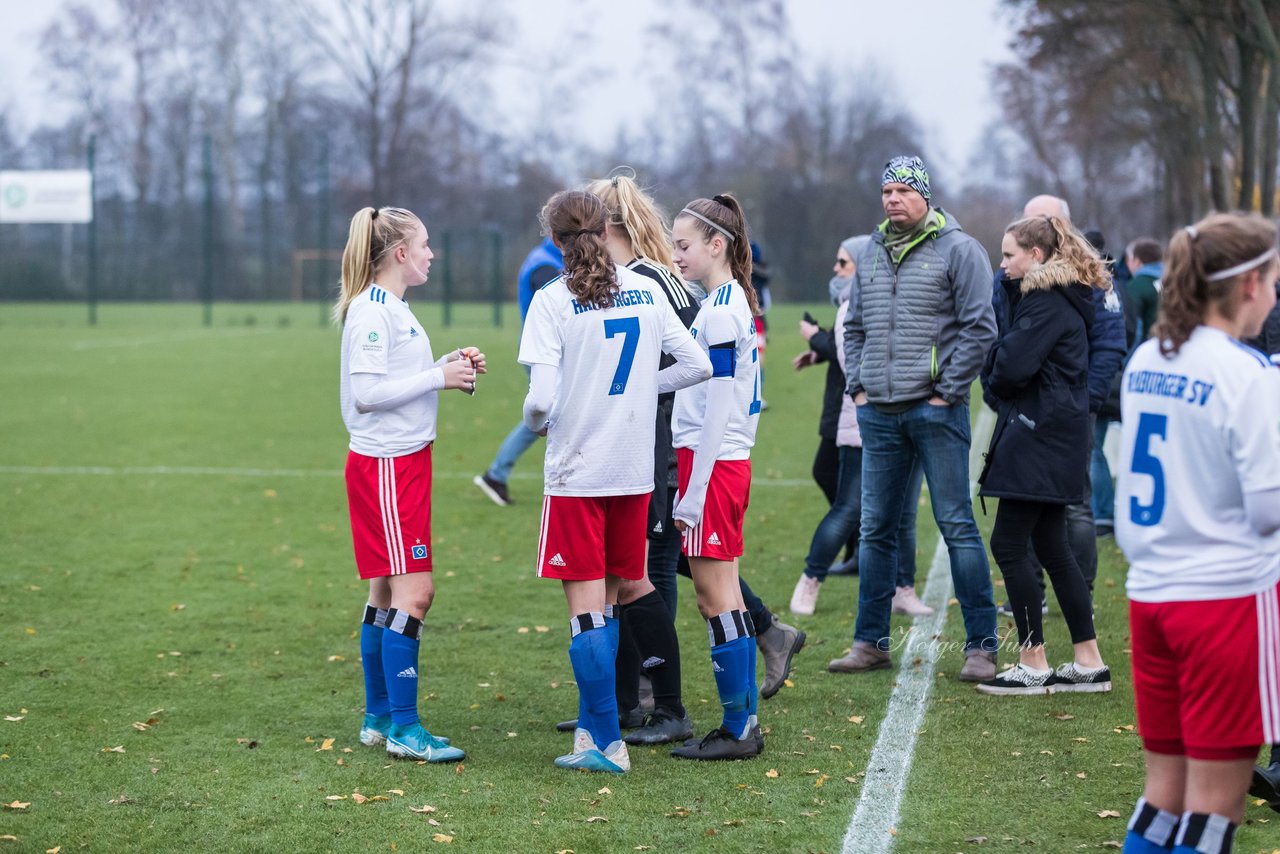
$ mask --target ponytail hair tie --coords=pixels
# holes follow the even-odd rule
[[[1198,237],[1198,230],[1192,225],[1188,225],[1184,227],[1184,231],[1188,234],[1189,238],[1193,241]]]

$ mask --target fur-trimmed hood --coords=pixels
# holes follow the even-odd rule
[[[1055,286],[1066,286],[1074,284],[1079,281],[1075,268],[1064,260],[1058,259],[1052,259],[1047,262],[1030,268],[1021,280],[1020,289],[1023,294],[1039,289],[1045,289]]]

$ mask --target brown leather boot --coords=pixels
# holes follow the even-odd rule
[[[850,652],[843,657],[831,661],[828,666],[829,672],[846,673],[858,673],[887,668],[891,667],[891,659],[888,652],[880,649],[877,645],[867,642],[855,641]]]

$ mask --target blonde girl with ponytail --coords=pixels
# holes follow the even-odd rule
[[[433,257],[426,228],[414,214],[401,208],[367,208],[354,214],[343,256],[341,290],[332,315],[342,327],[340,398],[342,417],[351,436],[345,474],[356,564],[360,578],[370,581],[360,640],[366,699],[359,740],[367,746],[384,746],[390,756],[437,762],[462,760],[463,751],[423,728],[417,707],[420,638],[423,622],[434,597],[430,525],[431,485],[431,449],[435,438],[438,391],[454,388],[473,393],[477,374],[485,372],[485,356],[475,347],[459,348],[435,360],[426,332],[405,301],[407,290],[425,284]]]
[[[688,556],[701,614],[708,624],[713,670],[724,711],[723,722],[700,741],[672,751],[675,757],[697,760],[736,759],[760,755],[764,745],[756,714],[758,699],[755,630],[740,589],[738,559],[743,553],[743,523],[750,490],[750,451],[754,444],[760,409],[759,388],[760,378],[755,323],[759,310],[751,283],[751,255],[746,220],[738,200],[729,193],[690,201],[675,217],[672,232],[675,264],[686,279],[699,282],[707,294],[694,321],[695,338],[709,356],[713,371],[711,381],[676,393],[672,426],[678,466],[678,492],[673,517],[683,536],[683,552]]]
[[[1110,288],[1110,276],[1093,247],[1060,217],[1038,216],[1021,219],[1008,226],[1002,242],[1002,286],[1006,289],[1012,320],[992,351],[982,377],[985,388],[998,403],[998,420],[980,479],[982,496],[1000,498],[989,546],[1003,576],[1018,632],[1020,662],[1013,668],[977,686],[979,692],[996,696],[1076,692],[1107,692],[1112,678],[1098,651],[1088,586],[1068,544],[1065,508],[1081,499],[1089,441],[1087,373],[1089,332],[1095,312],[1090,287]],[[1028,552],[1030,540],[1050,579],[1071,636],[1075,658],[1055,670],[1047,663],[1037,565]]]

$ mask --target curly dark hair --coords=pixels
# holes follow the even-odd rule
[[[539,217],[543,232],[551,237],[563,251],[565,284],[580,305],[604,308],[613,306],[619,287],[613,263],[605,242],[607,209],[603,201],[593,194],[582,191],[561,191],[553,195],[543,207]]]

